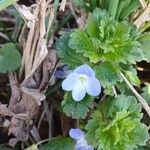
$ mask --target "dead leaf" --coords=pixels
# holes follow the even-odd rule
[[[29,21],[38,21],[37,15],[36,17],[35,15],[31,13],[30,9],[24,5],[20,5],[18,4],[16,5],[19,11],[24,17],[26,19]]]

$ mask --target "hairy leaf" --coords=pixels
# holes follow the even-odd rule
[[[65,112],[67,116],[71,117],[75,119],[82,118],[84,119],[86,117],[87,113],[90,110],[88,109],[93,107],[93,101],[94,101],[93,97],[86,95],[84,99],[78,102],[73,100],[71,93],[69,92],[70,93],[66,93],[64,97],[64,101],[63,99],[62,104],[63,112]]]
[[[127,97],[124,95],[120,95],[115,98],[114,97],[110,98],[108,98],[100,103],[98,110],[93,113],[92,118],[92,119],[88,121],[86,128],[88,131],[86,137],[89,142],[94,146],[98,148],[98,150],[102,149],[113,150],[123,150],[132,149],[137,147],[137,145],[145,145],[145,143],[148,139],[149,138],[148,129],[145,125],[140,122],[141,116],[141,107],[137,102],[135,98],[131,96]]]

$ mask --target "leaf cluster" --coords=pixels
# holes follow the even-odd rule
[[[130,23],[126,21],[122,21],[120,22],[115,20],[111,17],[107,11],[96,8],[89,16],[87,23],[83,29],[76,29],[74,32],[65,34],[56,42],[55,47],[57,51],[60,58],[62,58],[63,62],[72,68],[76,67],[83,64],[88,64],[95,69],[96,75],[97,73],[97,78],[102,82],[103,87],[109,87],[115,85],[117,81],[121,81],[119,74],[119,71],[125,71],[131,81],[134,85],[139,86],[140,82],[137,77],[135,73],[129,72],[132,64],[136,64],[136,62],[143,60],[149,60],[149,54],[148,56],[149,48],[149,40],[150,34],[141,34],[135,26]]]
[[[93,112],[92,119],[88,121],[86,128],[88,131],[86,137],[89,142],[96,147],[98,147],[98,150],[102,149],[107,150],[122,150],[133,149],[137,147],[137,145],[141,145],[139,146],[145,145],[145,143],[148,139],[149,138],[148,129],[145,125],[140,122],[140,121],[142,117],[140,104],[137,103],[136,99],[132,96],[118,95],[116,98],[112,97],[108,98],[102,102],[101,103],[97,111]]]
[[[90,62],[95,64],[96,63],[106,61],[114,62],[117,64],[122,63],[127,64],[136,63],[136,61],[140,61],[144,59],[142,51],[140,47],[140,43],[137,40],[140,35],[138,31],[135,26],[131,25],[129,22],[125,21],[120,22],[116,21],[114,21],[104,9],[103,11],[100,9],[95,9],[92,14],[90,14],[88,21],[84,29],[83,30],[79,29],[75,30],[71,35],[70,34],[71,38],[69,41],[69,47],[72,49],[76,50],[77,53],[81,53],[84,56],[90,59]]]

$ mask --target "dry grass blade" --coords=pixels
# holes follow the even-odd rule
[[[147,4],[145,1],[146,0],[139,0],[144,10],[145,8],[146,10]]]
[[[38,20],[37,16],[33,15],[29,9],[29,8],[24,5],[16,5],[18,4],[15,5],[18,10],[23,17],[25,19],[29,21],[35,21],[33,20],[37,21]]]
[[[145,22],[150,20],[150,4],[149,4],[144,11],[136,20],[134,23],[139,29]]]
[[[61,2],[59,10],[64,12],[65,10],[65,8],[67,0],[62,0],[62,2]]]

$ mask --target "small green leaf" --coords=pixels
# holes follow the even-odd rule
[[[21,61],[21,56],[19,52],[16,48],[14,44],[12,43],[8,43],[4,45],[3,46],[0,50],[0,72],[5,73],[8,71],[13,71],[17,69],[20,65]]]
[[[64,97],[64,101],[63,99],[61,106],[62,105],[63,112],[67,114],[66,115],[72,118],[77,119],[82,118],[84,119],[86,117],[87,113],[89,110],[89,108],[93,108],[93,104],[94,98],[90,96],[86,95],[84,99],[78,102],[74,100],[73,99],[71,93],[69,92],[70,93],[66,93]]]
[[[138,77],[133,73],[130,71],[126,71],[126,74],[130,82],[134,85],[140,87],[141,82],[140,81]]]
[[[40,147],[39,150],[75,150],[75,144],[73,140],[71,138],[58,136],[59,137],[52,138],[48,143],[43,146]]]

